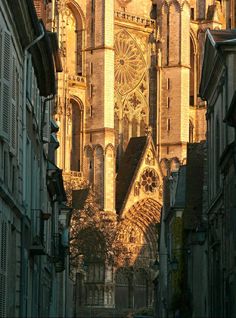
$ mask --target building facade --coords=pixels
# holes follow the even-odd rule
[[[235,105],[235,82],[234,78],[235,60],[235,34],[234,30],[224,30],[220,31],[208,31],[206,40],[204,60],[200,93],[203,98],[207,101],[208,107],[207,115],[208,163],[208,205],[206,210],[208,219],[208,244],[209,310],[209,317],[214,317],[219,314],[222,317],[233,317],[236,313],[233,299],[235,296],[235,267],[234,260],[232,256],[235,249],[235,220],[234,216],[235,206],[234,191],[235,193],[235,166],[234,162],[235,132],[233,128],[234,124],[233,116]],[[215,65],[214,71],[211,76],[208,67],[211,67]],[[212,63],[208,63],[211,59]],[[217,290],[214,286],[218,286]]]
[[[56,41],[55,35],[47,33],[44,24],[38,20],[33,1],[1,1],[0,6],[0,130],[0,253],[1,257],[0,274],[0,317],[38,317],[61,316],[65,315],[57,308],[59,296],[58,292],[60,279],[58,272],[63,271],[66,255],[66,243],[59,239],[68,225],[64,222],[60,225],[59,221],[60,207],[61,203],[66,200],[61,171],[54,163],[54,153],[59,144],[54,135],[58,128],[52,120],[51,112],[55,93],[55,72],[60,69],[57,64],[58,51],[55,45]]]

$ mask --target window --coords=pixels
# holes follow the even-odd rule
[[[170,119],[168,117],[167,122],[167,131],[170,131]]]
[[[93,84],[90,84],[90,98],[94,97],[93,96]]]
[[[170,88],[171,81],[170,78],[167,78],[167,90],[171,89]]]
[[[167,108],[170,108],[170,99],[171,98],[167,97]]]
[[[94,46],[94,41],[95,37],[94,39],[95,33],[95,0],[92,0],[91,7],[91,46]]]
[[[1,52],[0,64],[2,61],[2,65],[0,65],[0,72],[1,70],[0,79],[1,82],[0,85],[1,90],[0,93],[1,102],[0,100],[0,136],[9,141],[10,137],[10,123],[11,113],[10,115],[11,108],[8,106],[11,105],[11,94],[10,96],[11,88],[11,80],[12,74],[11,70],[12,64],[12,45],[11,36],[9,32],[5,30],[0,30],[1,35],[0,38],[0,54]]]
[[[194,8],[191,8],[191,19],[194,20],[195,19],[194,12]]]
[[[194,139],[194,127],[192,121],[189,121],[189,142],[192,143],[193,143]]]

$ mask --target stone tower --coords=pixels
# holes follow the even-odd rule
[[[94,0],[92,1],[86,1],[87,5],[86,10],[87,14],[86,19],[86,71],[88,83],[87,84],[87,106],[85,126],[85,152],[84,169],[85,177],[94,184],[94,190],[99,202],[101,209],[108,211],[115,211],[115,190],[114,186],[115,178],[114,124],[114,0]]]
[[[186,146],[189,139],[189,93],[190,61],[189,47],[190,45],[190,7],[187,2],[173,1],[168,2],[164,1],[158,5],[158,17],[161,33],[162,50],[161,69],[162,76],[161,81],[160,112],[159,138],[158,145],[160,153],[160,158],[169,158],[176,157],[181,160],[186,157]]]

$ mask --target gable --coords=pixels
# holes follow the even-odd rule
[[[130,144],[128,145],[127,152],[124,157],[124,162],[121,166],[122,171],[119,172],[117,186],[117,203],[117,211],[123,218],[125,214],[133,205],[141,200],[149,198],[158,201],[161,205],[162,201],[162,178],[163,178],[156,155],[154,146],[151,137],[137,137],[132,139]],[[123,195],[120,195],[119,191],[122,191]],[[121,179],[122,175],[125,179]],[[132,152],[131,150],[137,150]],[[128,181],[124,182],[124,180]],[[128,164],[129,161],[129,168]]]

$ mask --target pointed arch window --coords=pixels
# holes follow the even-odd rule
[[[196,79],[196,59],[194,49],[194,45],[193,40],[190,36],[190,75],[189,92],[189,102],[190,106],[194,106],[196,97],[195,95],[196,95],[195,83]]]
[[[189,122],[189,142],[192,143],[193,143],[194,139],[194,126],[191,120]]]
[[[74,74],[83,75],[83,39],[84,35],[83,26],[83,22],[82,17],[78,9],[72,4],[68,4],[68,6],[64,13],[64,18],[66,22],[66,28],[65,32],[66,40],[66,55],[68,55],[67,62],[67,69],[70,74]]]
[[[71,158],[71,167],[70,167],[72,171],[81,171],[81,167],[82,149],[82,144],[83,136],[82,138],[83,130],[82,132],[83,124],[83,106],[74,100],[71,100],[72,118],[72,137]]]

